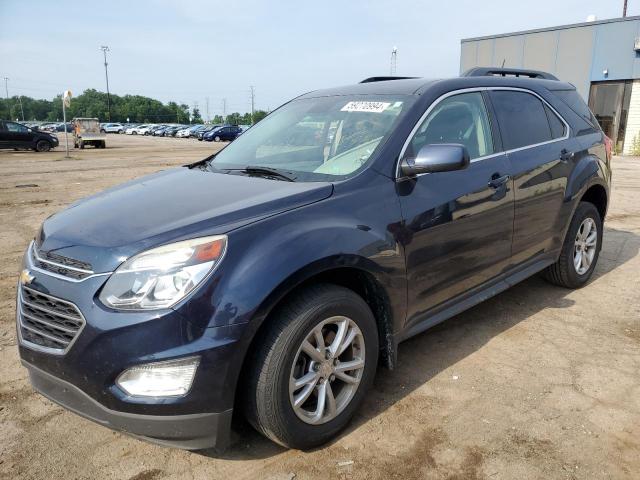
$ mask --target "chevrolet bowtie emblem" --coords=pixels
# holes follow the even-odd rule
[[[28,269],[23,269],[20,275],[20,280],[21,284],[26,285],[31,283],[34,279],[35,278]]]

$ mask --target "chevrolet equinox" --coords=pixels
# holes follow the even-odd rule
[[[457,78],[441,80],[374,77],[352,86],[310,92],[285,104],[216,154],[196,163],[156,173],[91,196],[46,219],[25,254],[17,292],[17,327],[20,357],[36,390],[56,403],[101,425],[166,445],[190,449],[225,446],[229,441],[232,415],[240,415],[271,440],[291,448],[308,449],[331,439],[348,423],[370,390],[378,364],[394,368],[399,343],[541,271],[551,283],[568,288],[582,287],[592,275],[600,252],[611,177],[609,141],[573,86],[541,71],[476,68]]]

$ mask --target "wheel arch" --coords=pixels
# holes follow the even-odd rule
[[[249,354],[263,337],[262,333],[270,327],[273,312],[284,302],[298,291],[313,284],[326,283],[340,285],[353,291],[364,299],[371,309],[377,324],[379,339],[379,351],[381,362],[386,368],[393,369],[396,361],[396,347],[393,336],[393,312],[387,291],[377,274],[361,265],[344,265],[344,259],[331,258],[318,261],[296,272],[280,283],[262,303],[254,316],[255,322],[243,353],[242,362],[236,377],[234,403],[237,404],[242,399],[242,390],[251,359]]]
[[[593,204],[597,209],[603,222],[605,218],[608,207],[608,196],[606,188],[602,185],[598,183],[594,183],[586,189],[586,190],[580,198],[579,202],[585,201]]]

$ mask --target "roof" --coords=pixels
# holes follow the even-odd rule
[[[313,91],[302,95],[297,98],[311,98],[329,96],[354,95],[420,95],[434,88],[440,90],[454,90],[466,88],[499,86],[506,87],[512,87],[533,88],[541,86],[550,90],[567,90],[576,88],[570,84],[555,80],[507,76],[491,76],[484,76],[455,77],[444,79],[433,79],[419,78],[362,83]]]
[[[598,20],[593,21],[542,28],[515,32],[484,36],[474,37],[462,39],[461,43],[506,37],[513,36],[517,36],[536,33],[546,32],[591,26],[603,24],[616,23],[640,20],[640,16],[632,16],[630,17],[623,17],[610,19]]]

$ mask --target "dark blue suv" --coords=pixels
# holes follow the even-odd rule
[[[476,69],[459,78],[442,80],[373,78],[356,85],[307,93],[281,107],[218,153],[195,164],[156,173],[94,195],[47,219],[26,252],[18,290],[17,325],[20,355],[35,389],[64,407],[105,426],[168,445],[196,449],[227,444],[233,413],[244,417],[263,434],[284,446],[306,449],[326,442],[345,426],[369,392],[379,363],[393,369],[399,343],[540,271],[553,283],[568,288],[582,287],[592,276],[601,246],[611,173],[606,137],[573,86],[544,73],[498,69]]]

